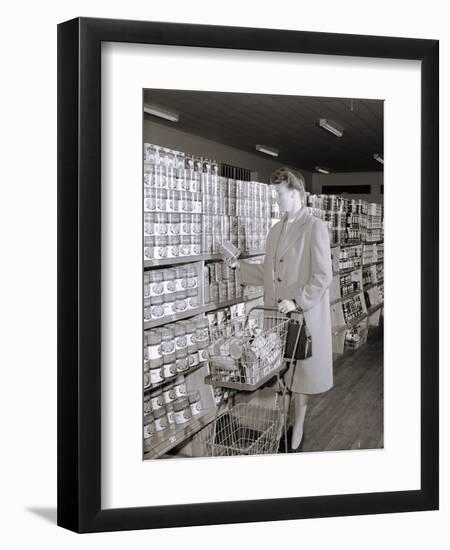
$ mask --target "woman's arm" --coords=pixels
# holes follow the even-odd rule
[[[312,228],[311,243],[311,275],[308,282],[293,299],[299,307],[304,310],[308,310],[317,305],[324,293],[331,283],[332,279],[332,267],[330,241],[327,225],[320,220],[316,220]]]

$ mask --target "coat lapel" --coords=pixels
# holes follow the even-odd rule
[[[281,257],[296,240],[300,237],[301,233],[301,227],[307,220],[309,215],[310,215],[306,207],[303,207],[299,213],[296,220],[290,223],[286,233],[280,239],[281,232],[283,226],[282,224],[283,222],[287,223],[287,214],[284,214],[280,224],[280,228],[279,233],[277,237],[277,243],[276,256]]]

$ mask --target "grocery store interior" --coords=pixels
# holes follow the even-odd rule
[[[383,101],[374,99],[311,97],[280,95],[152,89],[143,93],[143,459],[286,453],[283,434],[293,408],[287,409],[282,380],[286,365],[281,347],[288,321],[274,322],[269,331],[262,310],[252,308],[263,305],[263,287],[242,286],[238,270],[231,269],[223,259],[221,247],[225,241],[240,249],[240,259],[253,263],[263,262],[266,234],[282,215],[275,186],[270,184],[270,174],[284,165],[304,174],[308,212],[328,223],[333,279],[329,289],[333,356],[333,388],[323,393],[308,396],[301,452],[342,451],[383,448],[383,313],[384,309],[383,266],[384,237],[383,210]]]

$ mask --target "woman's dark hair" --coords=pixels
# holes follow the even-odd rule
[[[285,166],[281,167],[271,174],[270,179],[270,184],[278,184],[286,182],[289,189],[293,189],[298,190],[303,198],[305,194],[305,179],[302,173],[297,170]]]

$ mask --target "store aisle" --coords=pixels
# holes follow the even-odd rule
[[[302,452],[311,451],[328,451],[332,450],[382,448],[383,444],[383,331],[381,327],[371,330],[366,344],[356,351],[349,350],[334,363],[334,387],[327,393],[310,398],[305,424],[304,441]]]

